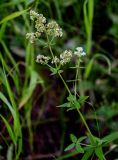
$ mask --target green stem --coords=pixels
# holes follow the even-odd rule
[[[71,92],[65,81],[60,73],[57,74],[60,76],[60,77],[62,81],[65,86],[65,87],[70,95],[71,95]]]
[[[74,86],[75,95],[76,97],[77,90],[77,86],[79,86],[80,90],[80,95],[83,96],[84,96],[84,93],[82,85],[82,79],[80,67],[81,59],[80,57],[77,61],[76,67],[76,71],[75,82],[75,88]],[[79,84],[78,82],[79,79]]]
[[[93,142],[94,142],[93,137],[93,135],[90,130],[85,120],[85,119],[79,109],[77,109],[78,112],[86,128],[91,137]]]
[[[45,32],[46,36],[49,49],[53,59],[54,59],[54,55],[50,44],[49,38],[46,30]],[[57,64],[55,62],[55,66],[57,70]]]
[[[91,141],[94,142],[94,139],[92,133],[89,128],[84,117],[80,111],[81,110],[77,109],[78,112],[82,120],[82,121],[84,124],[87,130],[91,137]],[[64,79],[63,78],[60,73],[58,73],[66,88],[69,94],[72,95],[70,90],[67,85]]]
[[[78,80],[77,82],[79,72],[80,60],[77,62],[76,68],[77,66],[76,70],[75,83],[75,88],[74,86],[75,94],[75,98],[76,96],[77,90],[77,86],[78,82],[77,84]]]
[[[75,95],[76,97],[77,87],[78,85],[77,80],[79,77],[77,76],[80,76],[80,84],[79,82],[80,88],[80,95],[84,96],[82,95],[84,95],[83,90],[82,88],[81,90],[81,85],[82,87],[81,83],[82,81],[80,67],[81,60],[80,58],[77,62],[76,68],[77,67],[76,71],[75,84]],[[93,136],[85,120],[85,119],[79,109],[77,109],[78,112],[85,126],[88,131],[88,132],[90,135],[92,139],[93,142]]]
[[[81,112],[79,111],[81,110],[77,110],[86,128],[91,137],[91,138],[93,142],[93,136],[84,118]],[[72,95],[70,90],[68,86],[60,73],[58,71],[58,74],[60,77],[63,83],[69,94],[70,95]],[[47,40],[49,49],[52,56],[53,59],[54,57],[54,55],[52,49],[50,45],[50,43],[47,33],[46,34]],[[56,68],[57,68],[57,64],[55,63]],[[78,77],[78,72],[77,75]],[[80,62],[79,61],[79,63],[80,63]]]
[[[53,59],[54,59],[54,55],[50,44],[49,38],[46,31],[45,32],[46,36],[49,49]]]

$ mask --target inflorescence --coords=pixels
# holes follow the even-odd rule
[[[59,64],[57,65],[62,66],[70,62],[73,56],[76,56],[80,58],[81,56],[85,56],[86,54],[83,50],[83,48],[81,47],[77,47],[75,52],[73,52],[70,50],[66,50],[60,54],[60,57],[55,56],[51,59],[48,55],[47,57],[43,55],[38,55],[36,61],[37,62],[41,64],[46,64],[51,62],[53,64]],[[82,51],[80,50],[79,52],[79,49],[82,49]]]
[[[34,43],[37,38],[41,36],[42,33],[45,33],[49,35],[49,36],[58,37],[62,37],[63,33],[61,28],[60,27],[57,23],[56,21],[52,21],[48,23],[46,23],[46,18],[42,15],[44,14],[39,14],[32,10],[30,12],[30,18],[33,22],[34,20],[36,32],[34,33],[28,33],[26,34],[26,38],[30,40],[31,43]]]
[[[43,14],[39,14],[32,10],[30,12],[30,18],[33,22],[34,20],[36,32],[32,33],[28,33],[26,34],[26,38],[30,40],[31,43],[34,43],[38,37],[39,38],[42,34],[43,32],[44,34],[45,32],[46,36],[58,37],[62,37],[63,34],[62,29],[57,23],[56,21],[51,21],[47,23],[47,21],[45,17],[44,18]],[[77,47],[75,51],[73,52],[70,50],[65,50],[65,51],[61,53],[59,57],[55,56],[52,57],[52,58],[48,56],[41,55],[41,54],[37,56],[36,61],[37,62],[44,65],[45,64],[52,63],[50,64],[55,64],[61,66],[65,65],[65,64],[70,62],[73,56],[77,56],[79,58],[86,55],[86,54],[83,49],[82,47]]]

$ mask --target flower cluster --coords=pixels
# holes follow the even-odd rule
[[[39,18],[39,14],[32,10],[30,10],[30,19],[34,21],[34,20]]]
[[[35,24],[35,26],[36,32],[32,33],[28,33],[26,34],[26,38],[30,40],[31,43],[34,43],[37,38],[41,36],[42,33],[44,33],[48,36],[57,37],[62,37],[63,33],[61,28],[60,27],[57,23],[56,21],[51,21],[48,23],[46,22],[46,18],[42,15],[44,14],[39,14],[32,10],[30,12],[30,16],[31,20],[33,20]],[[59,66],[60,67],[70,62],[73,56],[78,56],[76,57],[81,58],[81,56],[85,56],[86,54],[83,49],[82,47],[77,47],[74,53],[70,50],[65,50],[65,51],[61,53],[59,57],[53,55],[52,59],[51,61],[51,57],[46,56],[42,55],[38,55],[36,61],[37,62],[41,64],[46,64],[50,65],[51,64],[55,64]]]
[[[36,61],[37,62],[41,64],[47,64],[50,59],[50,57],[42,55],[38,55]]]
[[[60,57],[54,56],[52,60],[51,61],[52,64],[59,64],[57,65],[62,66],[70,62],[73,56],[78,56],[80,59],[81,56],[85,56],[86,54],[83,50],[83,48],[81,47],[77,47],[75,52],[74,53],[70,50],[66,50],[60,54]],[[36,61],[37,62],[43,64],[47,64],[51,58],[49,57],[44,56],[42,55],[38,55]]]
[[[34,33],[27,33],[26,35],[26,39],[30,39],[31,44],[32,43],[36,42],[34,41],[42,34],[40,32],[36,32]]]
[[[44,14],[39,14],[32,10],[30,12],[30,19],[34,21],[35,22],[35,26],[36,32],[34,33],[28,33],[26,34],[26,38],[30,40],[31,43],[34,43],[37,38],[41,36],[41,33],[45,33],[44,32],[51,36],[56,37],[62,37],[63,33],[61,28],[60,27],[57,23],[56,21],[52,21],[48,23],[46,23],[46,18],[42,15]]]
[[[35,23],[35,27],[38,32],[43,33],[45,31],[45,27],[46,19],[42,14],[39,14],[39,16],[36,20]]]
[[[60,59],[60,64],[63,65],[69,62],[70,62],[70,61],[72,57],[72,51],[70,50],[65,50],[61,55],[60,53],[60,57],[61,61]]]
[[[51,62],[52,64],[56,63],[54,64],[59,64],[60,62],[60,60],[56,55]]]
[[[63,33],[61,28],[60,27],[57,23],[56,21],[52,21],[48,23],[46,27],[47,31],[47,34],[55,37],[62,37]]]
[[[87,55],[86,54],[83,49],[82,47],[77,47],[75,52],[74,53],[75,55],[79,57],[83,56]]]
[[[72,55],[72,51],[70,50],[65,50],[64,52],[60,54],[60,58],[59,59],[56,55],[51,62],[53,64],[54,63],[58,64],[62,66],[67,63],[70,62]]]

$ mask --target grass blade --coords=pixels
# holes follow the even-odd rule
[[[0,92],[0,98],[8,107],[13,117],[14,117],[14,111],[11,105],[7,99],[3,94],[4,93]]]
[[[82,160],[88,160],[93,153],[93,149],[91,149],[87,151],[86,152],[82,158]]]
[[[14,144],[16,144],[15,137],[14,133],[10,125],[6,119],[1,115],[0,116],[5,124],[6,127],[11,138]]]
[[[0,22],[0,24],[4,23],[17,17],[21,15],[27,11],[28,10],[30,9],[26,9],[24,10],[15,12],[2,19]]]

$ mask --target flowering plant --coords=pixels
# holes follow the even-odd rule
[[[74,51],[70,50],[66,50],[61,53],[59,57],[55,55],[54,54],[51,45],[50,37],[54,38],[57,37],[62,37],[63,33],[62,29],[56,21],[53,21],[47,22],[46,18],[41,14],[36,13],[36,12],[31,10],[30,13],[30,19],[34,21],[36,32],[26,34],[26,38],[30,40],[31,43],[34,43],[37,39],[41,37],[42,34],[46,36],[47,41],[47,45],[50,51],[51,55],[49,56],[44,55],[40,54],[36,57],[36,62],[41,64],[44,65],[48,66],[52,73],[52,75],[57,74],[58,74],[68,92],[67,102],[57,107],[65,107],[68,109],[66,110],[71,110],[76,109],[81,119],[87,130],[87,136],[82,136],[78,140],[76,136],[72,134],[70,135],[72,143],[64,150],[67,151],[72,149],[76,149],[76,153],[84,153],[82,160],[86,160],[94,154],[101,160],[105,160],[105,158],[102,149],[102,145],[107,142],[108,138],[108,136],[101,139],[93,135],[83,115],[80,110],[83,105],[88,97],[83,95],[78,95],[77,91],[78,79],[80,71],[80,64],[82,61],[82,57],[86,55],[82,47],[77,47]],[[74,93],[70,90],[66,82],[61,74],[63,72],[61,69],[62,67],[71,61],[73,57],[76,57],[76,66],[74,67],[76,70],[75,82],[74,89]],[[89,144],[83,143],[80,142],[86,140],[84,139],[88,139]],[[111,136],[113,137],[116,133]]]
[[[57,22],[53,20],[53,21],[46,23],[46,18],[41,14],[36,13],[36,12],[31,10],[30,13],[30,19],[34,21],[35,25],[36,32],[26,34],[26,38],[30,40],[31,43],[34,43],[37,39],[38,38],[44,33],[46,35],[48,42],[48,46],[50,46],[49,37],[49,36],[56,37],[62,37],[63,34],[62,29],[57,23]],[[54,56],[51,49],[52,58],[48,56],[40,55],[37,56],[36,61],[36,62],[41,64],[46,65],[48,64],[48,66],[51,67],[49,64],[55,64],[60,67],[70,62],[73,56],[81,57],[86,55],[86,53],[84,52],[82,47],[77,47],[75,52],[74,53],[70,50],[65,50],[62,54],[61,52],[60,57]]]

